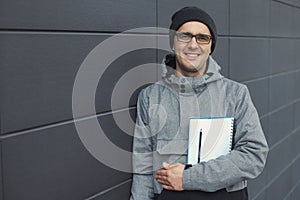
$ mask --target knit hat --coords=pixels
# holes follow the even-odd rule
[[[172,18],[172,22],[170,26],[169,37],[170,47],[173,48],[174,38],[176,31],[185,23],[191,21],[198,21],[204,24],[209,28],[212,38],[211,54],[214,50],[216,45],[217,37],[217,31],[215,23],[213,19],[204,11],[199,8],[195,7],[184,7],[173,14]]]

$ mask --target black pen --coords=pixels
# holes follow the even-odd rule
[[[198,158],[198,163],[200,163],[200,155],[201,147],[202,133],[202,129],[201,127],[199,134],[199,145]]]

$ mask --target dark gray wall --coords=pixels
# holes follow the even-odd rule
[[[132,0],[120,1],[104,0],[100,1],[92,0],[81,1],[55,0],[50,1],[30,0],[23,1],[11,0],[2,0],[0,10],[0,148],[0,200],[39,199],[85,199],[96,200],[104,199],[119,200],[128,199],[132,174],[117,171],[106,166],[95,159],[83,146],[77,134],[72,117],[72,90],[75,77],[80,65],[92,49],[106,39],[115,34],[129,29],[141,27],[169,27],[171,13],[185,5],[196,5],[206,10],[215,18],[219,32],[219,39],[214,57],[221,65],[223,74],[233,79],[247,84],[259,113],[266,136],[270,146],[270,152],[265,170],[257,179],[249,182],[249,191],[251,199],[300,199],[300,148],[298,144],[300,139],[300,55],[300,2],[296,0],[213,0],[209,1],[199,0],[182,1],[178,0]],[[122,56],[109,66],[105,78],[100,80],[96,96],[96,111],[100,124],[110,131],[109,136],[112,141],[125,149],[130,150],[132,138],[127,135],[117,126],[112,117],[112,112],[122,117],[129,108],[134,111],[137,92],[127,91],[133,93],[132,100],[122,99],[115,110],[111,110],[111,93],[119,78],[130,69],[142,64],[160,62],[161,54],[149,49],[145,49]],[[126,37],[153,37],[153,35],[132,32],[120,36],[126,40]],[[141,73],[139,79],[149,78],[147,73]],[[159,76],[151,75],[153,80],[157,80]],[[82,117],[91,115],[93,113],[84,113]],[[87,118],[81,123],[89,123]],[[164,34],[162,38],[168,39]]]

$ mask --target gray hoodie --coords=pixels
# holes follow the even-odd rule
[[[186,190],[198,190],[212,192],[225,188],[229,192],[240,190],[247,186],[247,179],[252,179],[258,176],[263,170],[266,160],[268,150],[268,146],[262,130],[257,112],[251,100],[248,89],[245,85],[236,82],[223,77],[220,73],[220,66],[214,61],[212,57],[209,57],[207,70],[204,76],[200,77],[181,77],[175,76],[173,67],[169,67],[165,64],[162,65],[162,79],[154,84],[142,90],[138,98],[136,126],[135,128],[133,146],[133,168],[134,172],[131,193],[131,200],[146,200],[153,199],[155,194],[161,193],[163,187],[155,180],[155,171],[162,168],[162,162],[173,163],[179,163],[186,164],[189,118],[194,117],[215,117],[234,116],[234,129],[233,150],[228,154],[206,162],[202,162],[184,171],[183,176],[183,188]]]

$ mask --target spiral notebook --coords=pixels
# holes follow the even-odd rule
[[[206,162],[210,160],[226,154],[230,153],[232,147],[233,133],[233,129],[234,117],[211,117],[209,118],[190,118],[189,127],[189,134],[188,149],[187,164],[192,164],[192,165],[196,164],[200,162]],[[198,156],[200,151],[200,157]]]

